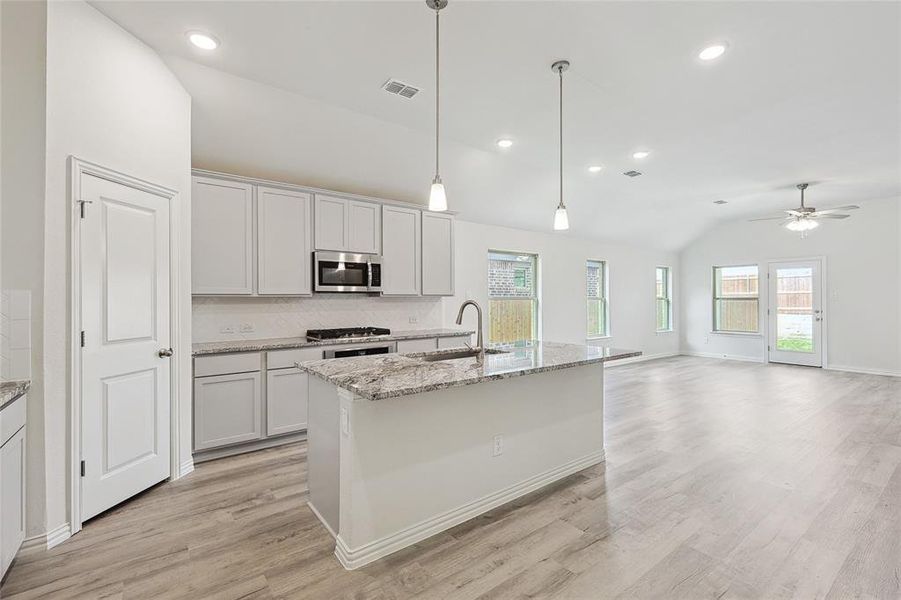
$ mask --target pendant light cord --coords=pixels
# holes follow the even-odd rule
[[[563,113],[563,75],[562,77],[563,68],[558,66],[559,84],[559,95],[560,99],[559,116],[560,163],[559,179],[560,191],[560,200],[558,208],[565,208],[563,197]]]
[[[436,52],[435,56],[436,72],[436,115],[435,119],[436,139],[435,161],[436,163],[435,171],[436,179],[439,179],[439,155],[440,125],[439,121],[440,109],[440,65],[439,61],[440,37],[440,8],[435,8],[436,22]]]

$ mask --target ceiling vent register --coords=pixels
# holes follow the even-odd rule
[[[390,78],[382,87],[386,91],[392,94],[400,96],[409,99],[419,93],[420,89]]]
[[[642,173],[638,171],[632,170],[622,173],[625,175],[632,178],[642,175]]]

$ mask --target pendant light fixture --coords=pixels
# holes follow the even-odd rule
[[[562,73],[569,68],[570,64],[568,60],[560,60],[552,63],[552,70],[558,73],[559,79],[559,87],[560,103],[559,110],[560,144],[559,148],[560,154],[559,174],[560,194],[559,202],[554,215],[554,230],[565,230],[569,229],[569,224],[567,212],[564,202],[563,187],[563,77]]]
[[[435,60],[436,80],[435,97],[436,102],[435,129],[435,176],[431,186],[429,200],[429,211],[447,211],[447,201],[445,188],[439,173],[439,154],[440,126],[439,119],[440,111],[439,94],[440,90],[439,85],[440,80],[439,75],[440,21],[440,11],[447,6],[449,0],[426,0],[427,7],[435,11],[436,35]]]

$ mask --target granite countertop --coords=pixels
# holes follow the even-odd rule
[[[642,352],[603,347],[536,341],[527,346],[517,347],[492,346],[492,350],[502,350],[502,353],[486,354],[483,365],[474,357],[428,362],[420,360],[423,355],[432,353],[394,354],[301,362],[300,368],[356,395],[371,400],[378,400],[556,370],[638,356]],[[458,350],[436,351],[440,353],[452,353]]]
[[[255,339],[194,343],[192,349],[192,356],[212,354],[244,352],[251,352],[321,346],[327,346],[387,341],[422,339],[436,337],[452,337],[471,336],[475,331],[440,328],[435,329],[405,330],[394,331],[390,335],[317,341],[312,341],[302,337]]]
[[[10,381],[4,381],[0,382],[0,411],[27,391],[30,386],[30,380],[14,380]]]

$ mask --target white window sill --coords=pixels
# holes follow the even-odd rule
[[[738,336],[741,337],[755,337],[759,338],[762,337],[762,333],[740,332],[718,331],[710,331],[709,334],[712,335]]]
[[[585,338],[587,342],[612,339],[612,336],[608,335],[604,335],[606,336],[599,336]]]
[[[666,329],[664,330],[656,330],[655,333],[658,334],[665,334],[674,333],[674,329]]]

